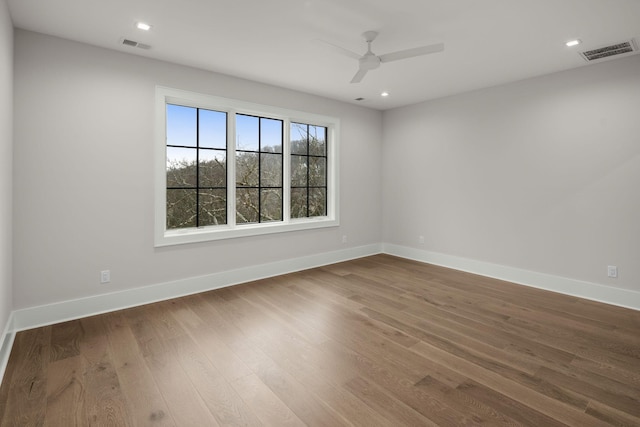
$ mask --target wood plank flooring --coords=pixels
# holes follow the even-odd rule
[[[485,425],[534,426],[580,426],[615,425],[640,426],[640,312],[615,307],[384,255],[379,255],[187,297],[35,329],[18,332],[0,392],[0,426],[459,426]]]

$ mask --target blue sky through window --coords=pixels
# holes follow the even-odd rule
[[[265,118],[240,114],[236,114],[236,150],[258,151],[258,145],[261,140],[262,151],[273,151],[265,147],[272,147],[277,153],[282,151],[283,125],[281,120]],[[196,135],[198,125],[196,116],[198,109],[190,107],[171,104],[167,104],[166,116],[167,124],[167,144],[180,146],[195,147],[197,142]],[[212,110],[200,109],[199,129],[200,133],[200,147],[226,149],[226,113]]]

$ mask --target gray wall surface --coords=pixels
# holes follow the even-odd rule
[[[387,111],[383,114],[383,238],[385,242],[481,261],[626,289],[640,291],[640,55],[638,55],[567,71]],[[618,265],[619,277],[614,280],[607,277],[607,265]],[[418,242],[421,235],[426,239],[423,245]]]
[[[0,0],[0,137],[0,336],[5,329],[10,313],[13,309],[12,250],[13,204],[12,193],[13,127],[13,27],[5,0]]]
[[[337,250],[350,246],[370,245],[381,241],[381,112],[293,91],[104,49],[22,30],[15,30],[15,183],[14,300],[16,309],[132,288]],[[153,166],[155,91],[157,85],[336,117],[341,120],[340,161],[340,227],[159,248],[154,248]],[[99,270],[111,269],[111,284],[99,285]],[[348,245],[342,244],[342,235],[348,235]]]
[[[348,235],[348,246],[355,247],[383,242],[640,292],[640,191],[640,55],[382,112],[284,89],[24,31],[15,30],[14,141],[13,184],[13,302],[18,309],[344,249],[341,235]],[[341,227],[159,248],[153,246],[153,199],[154,87],[158,85],[337,117],[341,119],[340,163]],[[11,297],[10,274],[3,269],[2,293]],[[99,270],[111,269],[112,284],[99,285]],[[619,279],[606,278],[606,265],[619,266]],[[1,215],[3,231],[12,228],[10,213]],[[3,246],[2,261],[11,263],[11,247]],[[11,139],[10,123],[0,137]],[[1,193],[10,201],[11,187]]]

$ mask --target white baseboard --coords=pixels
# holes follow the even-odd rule
[[[476,274],[573,296],[632,309],[640,311],[640,292],[557,276],[511,267],[433,252],[387,243],[382,243],[382,252],[387,254]]]
[[[14,320],[13,313],[10,313],[8,320],[3,332],[0,336],[0,384],[1,384],[7,365],[12,347],[15,335],[13,324]]]
[[[538,288],[623,307],[640,310],[640,293],[623,289],[490,263],[386,243],[351,248],[211,274],[110,293],[15,310],[11,314],[0,348],[0,364],[11,348],[6,342],[12,342],[14,332],[155,302],[243,283],[381,253],[397,256]]]
[[[202,292],[321,266],[381,253],[381,244],[368,245],[269,263],[197,277],[189,278],[116,292],[21,309],[13,311],[13,325],[10,331],[14,332],[132,307]]]

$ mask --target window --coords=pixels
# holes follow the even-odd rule
[[[157,121],[155,213],[155,245],[160,246],[333,226],[338,225],[338,191],[337,156],[339,121],[334,118],[171,89],[157,87]]]
[[[283,157],[282,153],[283,143],[283,120],[252,116],[236,113],[236,224],[276,221],[283,221]]]
[[[291,123],[290,135],[291,139],[290,147],[291,163],[291,217],[296,218],[321,216],[326,215],[327,180],[326,127],[312,125],[300,123]]]
[[[171,104],[166,105],[166,229],[176,229],[223,224],[227,224],[226,167],[226,113],[222,112]]]

